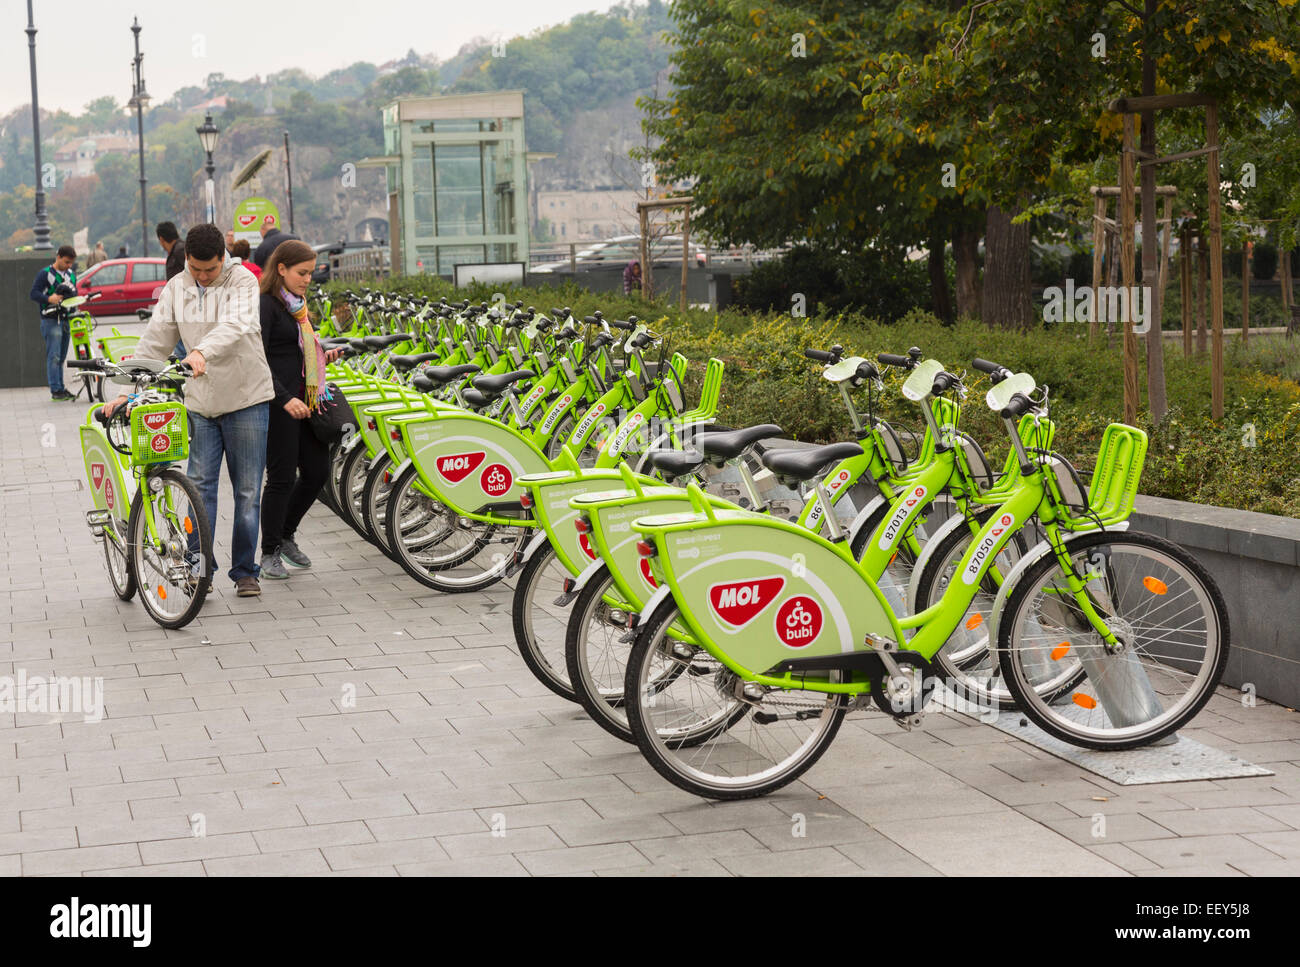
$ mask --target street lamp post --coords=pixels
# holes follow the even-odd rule
[[[133,70],[133,92],[127,107],[134,107],[137,115],[138,146],[142,223],[142,255],[147,256],[149,233],[147,213],[147,187],[143,141],[143,110],[150,98],[146,90],[142,74],[142,64],[143,56],[139,47],[139,36],[142,28],[138,23],[138,18],[134,18],[131,30],[134,36],[135,55],[132,62]]]
[[[215,169],[213,158],[220,132],[213,122],[212,115],[208,113],[202,126],[195,129],[199,137],[203,149],[206,153],[206,160],[205,169],[207,177],[205,188],[206,194],[206,221],[210,224],[215,224],[215,190],[214,179]]]
[[[37,85],[35,44],[36,29],[33,20],[32,0],[28,0],[27,7],[29,21],[26,28],[29,44],[33,127],[33,134],[35,157],[35,199],[34,250],[47,250],[53,248],[49,238],[49,229],[45,207],[45,197],[43,187]]]

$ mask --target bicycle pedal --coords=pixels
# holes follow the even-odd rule
[[[906,716],[893,716],[893,720],[903,731],[910,732],[915,728],[919,728],[923,723],[924,712],[920,712]]]

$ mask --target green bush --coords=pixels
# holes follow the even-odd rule
[[[753,311],[791,312],[798,294],[804,297],[806,315],[859,311],[884,320],[898,319],[916,305],[930,306],[930,292],[927,266],[924,260],[907,260],[901,252],[872,249],[849,254],[799,245],[780,259],[758,264],[749,275],[737,276],[734,286],[737,308]]]
[[[1254,278],[1260,280],[1272,280],[1277,272],[1279,257],[1277,248],[1269,243],[1261,241],[1254,246],[1253,253],[1253,265],[1252,269]]]

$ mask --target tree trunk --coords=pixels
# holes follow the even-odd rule
[[[982,296],[978,262],[978,248],[980,232],[977,226],[960,225],[953,230],[953,250],[955,265],[956,299],[956,312],[960,317],[980,318],[982,309]]]
[[[947,324],[951,324],[954,320],[952,300],[945,269],[945,260],[946,239],[941,227],[936,220],[932,225],[929,242],[928,265],[932,303],[934,315]]]
[[[983,319],[990,327],[1011,328],[1028,328],[1033,320],[1030,268],[1030,230],[1028,222],[1013,226],[1012,219],[1018,212],[991,205],[987,213],[985,243],[986,249],[983,309]]]

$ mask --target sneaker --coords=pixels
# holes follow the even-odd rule
[[[284,539],[281,544],[279,554],[287,564],[300,568],[311,568],[311,561],[298,547],[292,539]]]
[[[282,560],[282,552],[263,554],[260,564],[261,576],[268,579],[277,580],[287,579],[289,575]]]
[[[256,578],[250,577],[245,577],[236,581],[237,596],[244,597],[260,596],[261,592],[260,586]]]
[[[67,401],[76,399],[76,396],[65,389],[64,389],[52,394],[51,399],[53,401]]]
[[[185,580],[190,593],[194,593],[197,589],[201,579],[196,575],[192,574]],[[211,578],[206,579],[206,593],[210,594],[214,591],[214,586]]]

